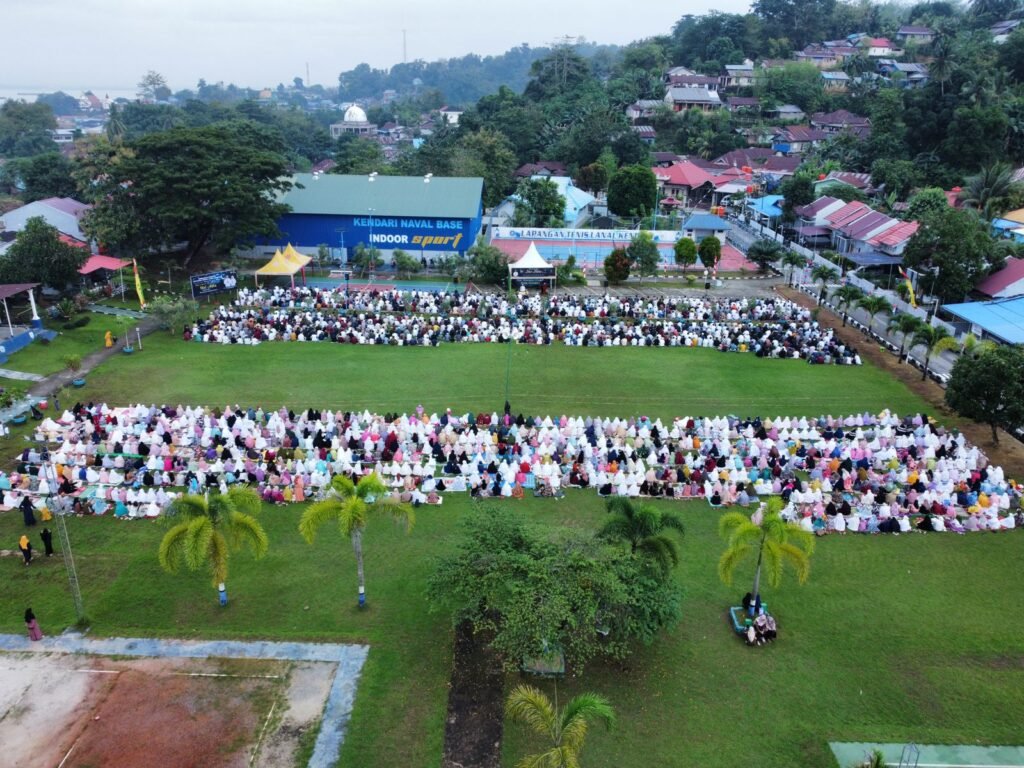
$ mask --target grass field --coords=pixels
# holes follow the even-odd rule
[[[818,541],[810,582],[802,588],[789,583],[765,596],[780,621],[781,640],[767,649],[746,649],[727,627],[724,608],[748,588],[745,579],[730,589],[719,583],[714,568],[721,546],[714,529],[718,514],[701,502],[680,504],[687,526],[678,578],[684,593],[682,622],[649,648],[641,648],[623,667],[595,665],[559,686],[560,699],[580,690],[600,691],[613,701],[620,717],[614,733],[593,730],[585,757],[588,767],[694,765],[833,766],[828,740],[948,743],[1013,743],[1020,740],[1016,713],[1024,702],[1024,658],[1014,624],[1006,618],[1021,607],[1012,587],[1022,564],[1019,535],[907,535],[899,537],[833,537]],[[446,617],[428,612],[423,589],[434,559],[453,547],[469,501],[449,496],[443,507],[423,509],[411,535],[384,520],[372,523],[365,539],[370,610],[355,609],[355,568],[349,545],[327,529],[312,548],[296,534],[299,507],[265,508],[262,518],[271,538],[270,554],[258,563],[243,553],[232,560],[229,608],[220,609],[205,574],[165,574],[157,567],[155,552],[164,524],[93,519],[69,520],[86,606],[97,635],[122,635],[367,641],[372,644],[341,766],[436,766],[440,759],[451,638]],[[55,632],[74,619],[60,557],[37,561],[25,569],[16,556],[0,559],[4,589],[0,595],[0,631],[21,632],[24,606],[32,605],[46,632]],[[525,500],[516,508],[539,525],[596,528],[604,513],[596,495],[577,491],[559,503]],[[529,739],[514,725],[507,732],[505,753],[508,766],[530,746]],[[0,515],[0,540],[14,543],[23,526],[17,512]]]
[[[684,595],[682,622],[623,666],[591,666],[583,677],[559,683],[560,699],[578,690],[600,691],[612,700],[621,719],[613,734],[592,730],[584,764],[595,768],[683,765],[830,766],[829,741],[1014,743],[1020,741],[1016,713],[1024,702],[1024,656],[1012,619],[1022,606],[1014,587],[1024,562],[1019,534],[958,536],[834,537],[820,541],[807,587],[789,585],[765,595],[780,623],[781,641],[766,649],[745,649],[726,626],[725,608],[747,589],[744,581],[729,590],[717,580],[717,514],[699,502],[680,504],[689,526],[678,576]],[[440,759],[451,651],[448,618],[428,612],[423,590],[436,558],[454,548],[469,501],[449,496],[442,508],[422,509],[411,536],[381,520],[366,535],[368,611],[355,609],[355,569],[350,546],[327,529],[312,548],[296,534],[299,507],[265,508],[262,518],[271,538],[271,553],[259,564],[243,553],[232,561],[229,608],[217,607],[215,592],[203,574],[164,574],[154,558],[164,523],[71,519],[69,524],[93,634],[364,641],[372,644],[341,761],[341,766],[436,766]],[[265,344],[255,348],[187,344],[166,333],[147,336],[143,353],[115,357],[91,375],[80,397],[111,402],[231,403],[409,411],[421,402],[427,409],[500,410],[504,401],[508,346],[453,345],[438,350],[312,344]],[[672,416],[722,413],[784,415],[925,409],[924,402],[874,367],[828,367],[687,349],[516,347],[512,348],[510,399],[515,410],[529,413]],[[16,556],[0,558],[0,631],[21,632],[24,608],[31,603],[46,632],[56,632],[75,620],[60,558],[23,565]],[[539,525],[596,528],[604,513],[596,495],[580,492],[558,502],[527,499],[515,507]],[[46,372],[69,351],[96,344],[103,331],[95,320],[87,328],[12,357],[9,367]],[[23,525],[17,512],[0,514],[0,543],[13,550]],[[509,766],[530,744],[518,727],[509,728],[504,747]]]
[[[191,344],[162,332],[145,338],[143,353],[114,359],[91,376],[82,397],[101,398],[114,403],[147,402],[257,403],[268,407],[321,407],[409,412],[419,403],[431,411],[444,409],[500,411],[504,403],[508,346],[481,344],[450,345],[442,348],[404,348],[313,343],[266,343],[255,347]],[[508,396],[515,411],[546,414],[635,415],[640,413],[667,418],[687,414],[819,415],[892,408],[902,413],[926,407],[902,385],[872,367],[814,366],[794,360],[759,360],[751,355],[690,349],[606,348],[513,346]]]

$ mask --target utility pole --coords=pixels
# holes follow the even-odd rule
[[[407,64],[407,30],[403,28],[402,33],[403,41],[402,43],[403,47],[402,58],[403,64]]]

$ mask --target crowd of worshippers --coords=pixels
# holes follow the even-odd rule
[[[570,297],[551,304],[552,313],[536,315],[531,309],[538,298],[522,299],[513,306],[506,298],[475,295],[464,300],[476,302],[474,312],[437,314],[445,308],[422,298],[433,296],[428,292],[359,295],[366,305],[347,311],[319,306],[279,307],[272,301],[256,307],[242,305],[255,300],[251,295],[241,297],[234,305],[217,307],[209,317],[184,330],[184,339],[223,344],[256,344],[266,341],[325,341],[339,343],[408,346],[437,346],[443,343],[517,343],[547,345],[559,342],[572,346],[705,347],[731,352],[753,352],[760,357],[805,359],[813,363],[860,364],[858,352],[835,337],[833,331],[812,320],[809,311],[783,299],[747,299],[710,301],[698,298],[624,301],[624,307],[608,314],[609,298]],[[512,312],[501,312],[503,304],[514,308]],[[470,304],[458,304],[460,309],[472,309]],[[449,294],[461,301],[466,294]],[[492,302],[492,311],[479,311]]]
[[[1019,505],[1021,489],[958,432],[947,430],[921,415],[901,417],[888,411],[837,418],[677,418],[668,423],[647,418],[531,417],[511,414],[427,414],[421,407],[409,414],[303,410],[139,405],[128,407],[76,404],[72,409],[40,423],[36,436],[51,447],[23,455],[17,487],[40,466],[51,466],[59,494],[93,499],[115,489],[144,494],[145,513],[170,501],[172,488],[194,493],[222,490],[239,481],[256,487],[266,502],[284,503],[322,497],[337,473],[356,479],[373,471],[389,485],[396,500],[440,505],[444,492],[465,492],[477,497],[561,496],[567,487],[588,488],[603,496],[705,500],[713,506],[751,507],[761,496],[781,495],[787,519],[832,530],[873,532],[884,520],[927,517],[933,530],[1005,530]]]

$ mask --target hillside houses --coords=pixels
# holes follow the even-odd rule
[[[795,208],[794,212],[798,218],[795,231],[801,241],[816,247],[830,247],[842,255],[867,257],[876,256],[893,258],[901,256],[910,240],[920,225],[915,221],[908,222],[896,219],[875,210],[863,202],[847,202],[825,195],[806,205]]]

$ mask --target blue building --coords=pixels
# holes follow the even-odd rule
[[[436,257],[451,254],[464,254],[474,243],[481,229],[483,179],[479,178],[408,177],[317,174],[298,174],[294,176],[295,187],[279,196],[279,201],[290,206],[291,211],[278,220],[281,238],[259,240],[253,251],[260,255],[268,255],[289,243],[302,253],[315,254],[322,243],[328,246],[334,259],[346,260],[352,249],[359,244],[378,248],[387,262],[393,251],[400,249],[414,256]]]

